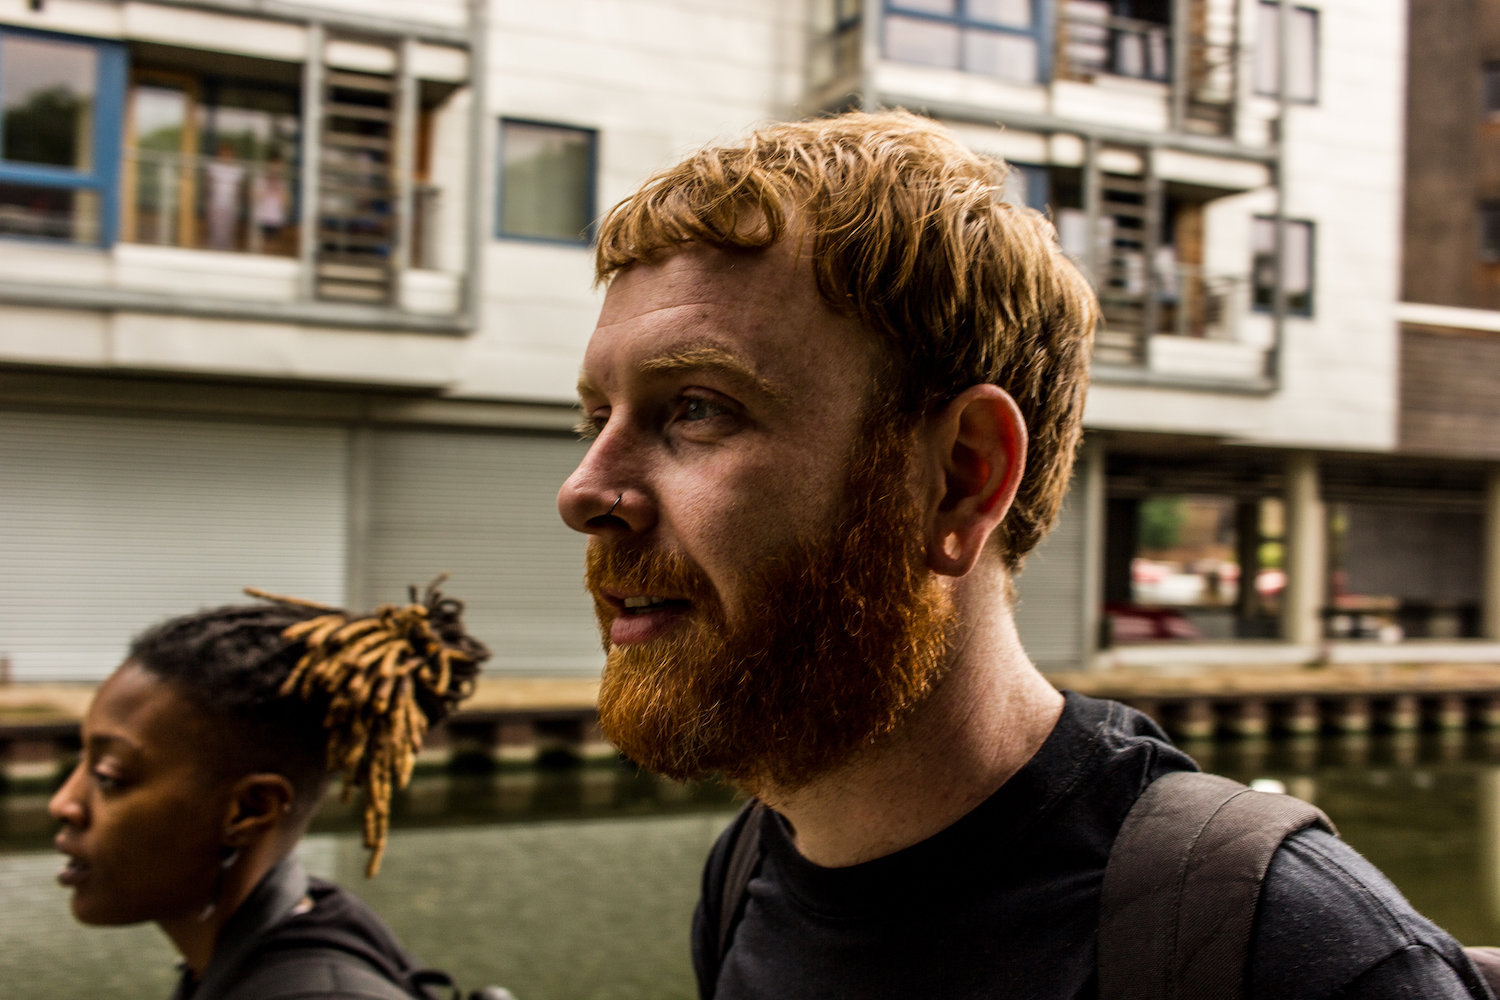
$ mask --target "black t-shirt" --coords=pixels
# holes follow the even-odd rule
[[[715,971],[719,892],[736,823],[717,843],[704,870],[705,893],[694,919],[693,949],[701,996],[718,1000],[849,1000],[979,998],[1089,1000],[1096,996],[1095,957],[1100,886],[1110,849],[1127,813],[1147,784],[1164,773],[1196,768],[1147,717],[1122,705],[1068,692],[1062,718],[1036,755],[996,793],[952,826],[911,848],[846,869],[820,867],[798,854],[784,821],[772,812],[763,826],[764,860],[747,888],[745,910],[722,968]],[[1253,941],[1249,1000],[1488,998],[1456,941],[1416,913],[1389,881],[1347,845],[1322,831],[1308,830],[1289,837],[1274,857],[1263,886]]]

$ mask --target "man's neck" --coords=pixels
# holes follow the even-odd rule
[[[936,690],[890,737],[843,768],[796,790],[760,789],[760,798],[784,816],[793,828],[797,849],[809,860],[825,867],[845,867],[892,854],[946,829],[994,793],[1037,752],[1060,718],[1064,699],[1035,669],[1021,646],[1004,594],[1004,574],[979,570],[955,584],[954,598],[961,626],[950,663]]]

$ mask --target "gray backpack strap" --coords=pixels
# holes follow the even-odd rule
[[[748,806],[748,813],[734,844],[729,859],[719,901],[718,964],[721,968],[731,943],[734,931],[742,915],[748,884],[762,860],[761,835],[767,807],[756,800]]]
[[[1227,778],[1195,772],[1173,772],[1154,780],[1131,809],[1111,850],[1102,885],[1098,946],[1099,1000],[1243,1000],[1254,919],[1262,882],[1275,851],[1288,835],[1314,825],[1336,834],[1332,822],[1317,808],[1290,795],[1256,792]]]

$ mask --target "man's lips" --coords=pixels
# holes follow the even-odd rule
[[[605,589],[600,589],[600,596],[615,609],[616,615],[611,623],[610,643],[617,645],[627,645],[643,643],[656,638],[668,631],[692,609],[692,601],[663,595]]]

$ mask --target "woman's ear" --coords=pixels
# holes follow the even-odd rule
[[[280,774],[270,773],[257,773],[240,778],[232,790],[223,833],[224,845],[235,848],[242,848],[278,830],[290,819],[296,798],[296,792],[290,781]]]
[[[971,386],[925,423],[925,439],[934,470],[939,476],[939,498],[928,514],[927,566],[935,572],[957,578],[971,571],[992,532],[1004,518],[1014,500],[1025,467],[1027,432],[1024,420],[1012,396],[996,385]]]

